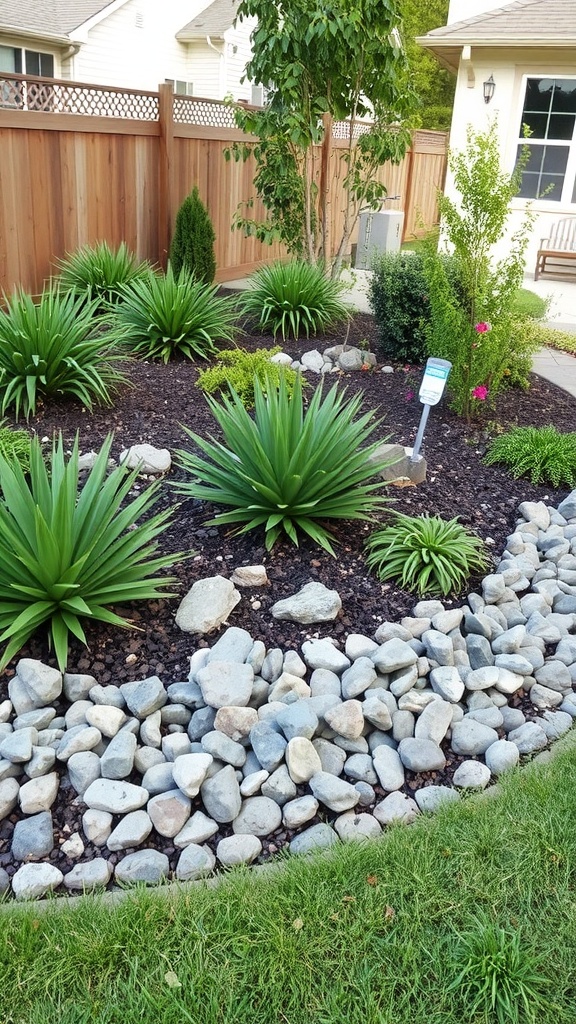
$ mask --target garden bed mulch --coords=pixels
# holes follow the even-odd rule
[[[229,576],[238,565],[265,564],[269,582],[268,586],[244,592],[228,623],[243,627],[268,647],[297,648],[308,636],[331,635],[343,641],[348,633],[372,634],[383,620],[398,620],[411,611],[415,598],[392,583],[383,584],[366,571],[362,547],[372,527],[360,522],[335,522],[333,529],[337,542],[336,559],[304,539],[299,547],[280,541],[270,553],[265,550],[263,532],[236,537],[230,529],[206,526],[214,510],[200,501],[175,497],[168,483],[183,478],[182,471],[173,467],[162,490],[161,504],[180,503],[160,542],[166,551],[194,550],[194,558],[174,566],[180,590],[175,598],[134,605],[125,610],[140,630],[128,632],[99,624],[87,625],[88,650],[72,641],[69,670],[92,673],[101,683],[119,683],[157,673],[167,683],[187,677],[188,657],[196,647],[214,643],[219,633],[200,639],[182,633],[173,622],[180,599],[197,579],[218,574]],[[576,419],[576,399],[534,375],[527,390],[509,389],[486,415],[483,424],[466,425],[442,403],[431,411],[423,450],[429,464],[426,484],[405,488],[388,487],[391,507],[411,515],[426,513],[459,519],[486,541],[497,559],[516,520],[519,501],[543,499],[555,505],[567,494],[567,488],[556,489],[514,480],[503,466],[484,466],[482,459],[491,435],[513,426],[554,424],[559,430],[573,430]],[[204,436],[216,432],[216,425],[196,381],[201,364],[178,361],[169,364],[133,363],[128,370],[132,387],[122,389],[112,408],[97,408],[91,413],[73,402],[41,408],[28,426],[42,438],[49,438],[56,429],[71,443],[78,430],[81,451],[97,450],[108,432],[114,431],[113,456],[132,444],[146,442],[173,450],[190,444],[181,424]],[[375,370],[330,375],[326,385],[346,386],[349,396],[361,388],[365,403],[381,421],[373,436],[407,445],[413,444],[422,407],[416,398],[423,368],[399,365],[390,373],[381,373],[381,357]],[[338,620],[311,628],[273,620],[269,610],[273,603],[292,594],[313,579],[339,592],[343,606]],[[348,338],[349,344],[367,346],[379,355],[374,319],[366,314],[355,314]],[[308,341],[287,342],[283,348],[295,357],[313,347],[322,350],[343,340],[340,330]],[[20,654],[55,664],[44,637],[40,632]],[[273,346],[273,338],[245,333],[238,342],[247,349]],[[4,697],[13,665],[0,677],[0,701]],[[320,378],[308,374],[311,385],[316,387]],[[472,579],[469,590],[480,581]]]

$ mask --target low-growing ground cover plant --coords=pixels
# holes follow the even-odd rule
[[[122,289],[122,300],[115,309],[114,320],[115,328],[134,354],[141,358],[161,361],[165,363],[178,356],[190,359],[206,357],[217,350],[216,342],[233,342],[236,328],[236,314],[232,299],[216,296],[217,286],[209,286],[193,277],[184,268],[177,276],[169,264],[165,275],[148,269],[145,275]]]
[[[116,249],[112,249],[105,240],[92,246],[86,245],[76,250],[57,262],[59,273],[56,283],[57,288],[64,291],[71,291],[91,301],[97,298],[100,308],[119,300],[121,287],[141,277],[149,267],[148,261],[140,261],[123,241]]]
[[[324,396],[320,387],[314,394],[307,409],[303,406],[301,377],[297,374],[292,395],[283,377],[277,390],[269,381],[265,385],[266,395],[258,379],[254,380],[255,413],[252,419],[238,395],[223,396],[220,403],[208,396],[207,401],[224,437],[224,444],[211,436],[207,440],[184,428],[206,458],[182,449],[177,454],[181,466],[192,475],[192,479],[176,486],[179,493],[229,507],[232,511],[219,513],[209,522],[214,525],[241,524],[240,534],[264,526],[266,546],[269,551],[283,532],[297,545],[300,531],[333,555],[331,535],[323,522],[330,519],[369,519],[385,500],[377,491],[382,487],[381,481],[374,482],[375,475],[387,464],[384,459],[374,458],[378,444],[367,444],[376,426],[372,411],[359,415],[362,404],[361,393],[349,399],[335,386]]]
[[[409,516],[399,513],[393,513],[393,521],[382,529],[374,532],[367,541],[367,564],[382,581],[393,579],[403,588],[420,596],[435,595],[447,596],[460,591],[473,572],[484,570],[488,567],[488,559],[480,539],[465,529],[456,518],[448,521],[438,516]]]
[[[126,356],[116,338],[107,330],[97,332],[95,316],[98,300],[86,301],[82,296],[71,293],[59,293],[46,289],[36,303],[27,293],[18,292],[6,300],[6,309],[0,309],[0,415],[13,409],[15,417],[34,415],[41,400],[65,397],[75,398],[89,409],[95,404],[110,405],[116,389],[127,381],[120,368]]]
[[[264,332],[270,331],[275,337],[280,333],[283,339],[313,335],[345,320],[349,315],[349,310],[342,297],[343,289],[342,285],[326,276],[322,267],[297,260],[288,263],[278,262],[263,268],[253,275],[251,286],[240,296],[239,309],[246,315],[256,320],[259,329]]]
[[[62,436],[54,440],[49,466],[45,463],[39,439],[32,438],[28,481],[17,458],[0,459],[0,643],[7,644],[0,660],[0,671],[38,628],[47,623],[52,646],[61,670],[66,669],[69,632],[86,644],[81,618],[95,619],[118,626],[130,626],[129,621],[112,611],[108,606],[169,595],[165,590],[175,582],[173,577],[156,577],[156,572],[185,558],[185,554],[156,555],[156,540],[173,512],[169,509],[147,516],[157,501],[159,484],[147,488],[138,497],[125,503],[138,473],[119,466],[107,473],[112,436],[107,438],[80,488],[78,437],[75,442],[70,457],[66,458]]]
[[[5,425],[5,421],[0,421],[0,457],[9,460],[13,458],[17,460],[21,466],[25,473],[28,471],[30,460],[30,453],[31,439],[29,433],[24,430],[15,430]]]
[[[533,484],[550,483],[556,487],[565,484],[571,487],[576,483],[576,432],[568,433],[561,433],[552,425],[541,427],[519,427],[492,439],[484,460],[487,465],[503,462],[507,465],[515,478],[527,475]]]
[[[263,389],[271,385],[278,389],[281,377],[285,380],[288,390],[292,392],[297,372],[286,366],[271,361],[271,357],[280,352],[280,346],[269,349],[258,349],[252,353],[240,348],[219,351],[217,363],[199,372],[197,384],[199,388],[207,394],[217,393],[231,395],[233,390],[248,409],[254,405],[254,382],[256,377]]]

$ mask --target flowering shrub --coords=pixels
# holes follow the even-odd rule
[[[488,395],[489,391],[487,387],[482,385],[477,385],[472,391],[472,397],[476,399],[481,401],[485,401]]]

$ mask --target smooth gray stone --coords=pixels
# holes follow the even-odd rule
[[[169,858],[164,854],[152,849],[145,849],[126,856],[115,866],[115,880],[126,884],[133,883],[158,884],[168,876],[169,870]]]
[[[259,838],[255,836],[247,834],[230,835],[222,839],[218,844],[216,850],[216,857],[223,866],[232,866],[242,864],[250,864],[259,856],[262,851],[262,844]]]
[[[176,878],[180,881],[193,881],[211,874],[214,869],[216,862],[216,858],[209,847],[191,843],[183,849],[176,866]]]
[[[288,650],[284,656],[283,663],[283,672],[286,672],[292,675],[296,675],[304,678],[307,673],[307,666],[296,651],[292,650]]]
[[[341,686],[340,677],[334,672],[330,670],[320,668],[314,670],[310,678],[310,690],[313,697],[324,695],[328,695],[341,696]]]
[[[373,766],[381,786],[385,791],[390,792],[400,789],[405,784],[405,774],[403,764],[397,751],[384,745],[380,745],[374,750],[373,757]]]
[[[317,639],[306,641],[302,646],[302,651],[304,660],[310,669],[326,669],[339,675],[350,667],[351,661],[327,639]]]
[[[364,781],[374,786],[378,781],[378,776],[374,770],[372,758],[369,754],[352,754],[346,761],[344,767],[344,772],[347,776],[355,781]]]
[[[437,770],[444,768],[446,763],[446,759],[439,745],[430,739],[407,738],[401,741],[398,748],[398,752],[403,765],[409,770],[415,772],[421,772]]]
[[[498,776],[515,767],[518,763],[520,754],[516,744],[507,740],[498,740],[487,748],[484,755],[487,767],[493,775]]]
[[[52,864],[25,864],[16,871],[12,878],[12,889],[16,900],[32,900],[43,896],[60,885],[64,877],[62,872]]]
[[[87,722],[86,713],[94,710],[94,704],[89,700],[78,700],[68,708],[65,714],[65,723],[64,728],[69,731],[80,726],[85,726],[93,724]]]
[[[126,709],[126,702],[121,691],[117,686],[111,685],[103,686],[99,684],[95,684],[90,690],[88,694],[89,699],[93,704],[106,705],[110,705],[122,709]]]
[[[246,750],[241,744],[236,742],[224,733],[215,730],[206,734],[202,737],[201,744],[203,749],[214,757],[237,768],[241,768],[246,759]]]
[[[184,705],[175,702],[164,705],[160,712],[162,725],[167,725],[178,724],[186,727],[190,721],[192,713],[191,710]]]
[[[412,615],[416,618],[431,618],[445,610],[442,602],[438,600],[421,600],[412,608]]]
[[[349,754],[359,753],[360,754],[369,754],[369,746],[365,736],[360,736],[354,739],[349,738],[339,735],[335,735],[333,741],[335,745],[340,747]]]
[[[551,690],[557,691],[561,694],[572,692],[572,681],[568,667],[562,661],[558,661],[556,657],[551,661],[545,662],[543,666],[535,670],[535,678],[537,683]]]
[[[16,777],[16,778],[23,774],[23,765],[15,764],[5,759],[0,759],[0,782],[8,778]]]
[[[100,760],[100,773],[103,778],[119,780],[127,778],[132,772],[137,745],[136,737],[133,733],[121,731],[111,739]]]
[[[381,696],[373,696],[368,693],[366,698],[362,703],[362,712],[366,721],[380,729],[385,731],[392,727],[393,718],[387,701],[383,700]]]
[[[172,838],[180,832],[190,817],[191,811],[191,799],[179,789],[172,790],[152,796],[148,801],[146,809],[154,827],[159,834],[168,838]]]
[[[9,777],[0,781],[0,822],[9,815],[17,804],[20,789],[20,785],[15,778]]]
[[[407,642],[398,638],[392,638],[384,643],[372,654],[371,659],[378,672],[386,674],[398,671],[409,667],[413,665],[417,662],[417,655]]]
[[[210,650],[207,659],[207,664],[214,661],[245,663],[252,650],[254,642],[247,630],[237,627],[228,627]]]
[[[476,670],[494,664],[494,655],[489,640],[478,634],[472,633],[466,636],[466,643],[471,669]]]
[[[280,648],[273,648],[266,654],[259,674],[269,683],[275,682],[281,675],[283,671],[284,653]]]
[[[345,654],[352,662],[361,657],[366,657],[370,658],[372,654],[378,647],[378,643],[362,634],[349,634],[346,640],[345,647]]]
[[[396,791],[384,798],[374,809],[373,815],[379,823],[383,825],[388,825],[394,822],[401,822],[407,824],[413,821],[419,813],[418,806],[414,800],[403,793]]]
[[[63,678],[63,692],[68,701],[72,703],[78,700],[85,699],[89,696],[90,691],[93,686],[97,685],[97,680],[93,677],[87,674],[71,673],[65,672]]]
[[[174,783],[173,772],[174,762],[162,762],[150,767],[143,776],[141,786],[146,789],[151,796],[170,790],[174,787]]]
[[[211,777],[205,780],[200,791],[206,813],[215,820],[220,823],[232,822],[239,814],[242,802],[239,786],[234,769],[231,765],[227,765]]]
[[[63,883],[66,888],[72,891],[89,891],[98,888],[105,888],[111,878],[113,867],[105,858],[94,858],[93,860],[77,864],[64,876]]]
[[[572,727],[573,723],[571,716],[563,711],[557,710],[545,710],[539,718],[538,723],[546,734],[549,740],[554,740],[565,734]]]
[[[207,705],[217,709],[226,706],[247,706],[251,697],[254,680],[254,673],[252,667],[246,664],[216,660],[211,662],[199,671],[197,675],[197,681],[201,689],[203,699]]]
[[[289,848],[291,854],[300,855],[306,854],[320,850],[329,848],[339,842],[339,838],[333,828],[326,823],[320,823],[313,826],[296,836],[291,840]]]
[[[501,654],[496,656],[495,661],[496,667],[503,669],[518,675],[526,676],[531,675],[533,671],[533,667],[530,661],[520,653],[515,654]]]
[[[294,799],[297,795],[297,788],[289,773],[287,766],[282,763],[269,777],[261,786],[261,795],[271,798],[281,807],[290,800]]]
[[[143,810],[138,810],[122,816],[117,826],[110,834],[106,845],[110,851],[119,851],[139,846],[146,840],[153,828],[153,823],[147,812]]]
[[[310,624],[333,621],[342,607],[342,603],[337,591],[328,589],[321,582],[313,581],[303,586],[297,593],[274,603],[269,611],[274,619],[283,620],[304,624]]]
[[[430,683],[433,689],[443,700],[455,703],[462,698],[465,688],[457,669],[453,666],[440,666],[430,671]]]
[[[131,713],[141,720],[161,708],[167,701],[167,693],[161,680],[156,675],[143,680],[120,685],[120,691]]]
[[[469,760],[461,763],[456,770],[453,777],[453,783],[455,787],[462,789],[467,789],[471,790],[484,789],[489,783],[491,776],[491,769],[481,762],[474,760]]]
[[[374,788],[368,783],[361,781],[356,781],[353,786],[359,794],[359,802],[358,806],[363,807],[368,807],[372,805],[376,798]]]
[[[67,765],[67,770],[71,785],[79,796],[82,796],[91,784],[93,782],[100,777],[101,773],[100,766],[100,759],[94,751],[79,751],[71,756],[68,760]]]
[[[548,745],[548,739],[545,732],[540,726],[533,722],[526,722],[526,723],[508,734],[508,740],[517,746],[521,754],[527,754],[535,752],[542,749]]]
[[[112,780],[99,778],[92,782],[84,794],[84,803],[91,809],[106,811],[115,814],[121,814],[140,809],[147,801],[149,797],[148,791],[142,787],[125,781]]]
[[[67,762],[72,755],[78,752],[92,750],[100,744],[102,740],[102,735],[99,730],[93,727],[80,725],[67,730],[64,734],[56,749],[56,755],[59,761]]]
[[[240,812],[231,825],[235,834],[249,834],[259,836],[271,835],[281,824],[282,818],[282,811],[279,805],[271,798],[264,796],[255,796],[247,798],[243,803]]]
[[[523,712],[519,709],[510,707],[506,705],[499,709],[503,720],[502,727],[506,733],[524,724],[526,720]]]
[[[473,720],[465,718],[460,722],[456,723],[452,728],[451,745],[455,753],[470,756],[474,756],[484,753],[489,746],[500,738],[495,730]]]
[[[134,767],[140,774],[144,775],[148,769],[155,765],[167,762],[165,756],[159,749],[147,746],[141,746],[137,748],[134,760]]]
[[[304,737],[311,740],[319,726],[318,717],[309,704],[308,700],[302,699],[280,711],[276,717],[277,724],[279,725],[288,741],[296,737]]]
[[[288,743],[286,750],[286,764],[291,778],[297,784],[306,783],[314,774],[322,769],[321,760],[311,741],[303,736],[294,736]]]
[[[169,701],[182,704],[193,711],[198,705],[198,701],[202,702],[202,697],[200,688],[196,682],[187,681],[182,681],[171,684],[167,687],[167,692]]]
[[[17,822],[14,828],[11,847],[11,851],[15,860],[20,861],[38,860],[48,857],[54,846],[53,826],[52,815],[50,811],[44,811],[23,819]]]
[[[311,778],[309,785],[313,795],[317,799],[331,810],[341,812],[353,808],[359,802],[359,794],[351,784],[327,772],[319,772]]]
[[[464,621],[463,626],[464,630],[467,635],[478,635],[490,641],[495,634],[496,623],[482,612],[473,613],[464,608]]]
[[[272,773],[280,764],[284,757],[287,741],[283,734],[279,732],[269,722],[259,722],[250,731],[249,737],[252,748],[262,768]]]
[[[566,696],[559,710],[563,712],[568,713],[571,717],[576,719],[576,694],[573,694]]]
[[[187,732],[190,740],[193,741],[201,740],[204,735],[213,730],[217,711],[212,707],[206,706],[197,710],[193,713],[187,728]]]
[[[291,829],[298,828],[314,817],[317,812],[319,805],[317,800],[311,795],[307,795],[297,798],[286,803],[282,810],[282,822],[284,826]]]
[[[399,710],[393,714],[392,723],[392,736],[395,741],[399,742],[403,739],[414,736],[415,732],[415,717],[412,712],[405,710]]]
[[[465,716],[463,720],[474,720],[488,727],[496,730],[502,727],[504,721],[502,711],[494,705],[492,707],[479,709],[468,712]]]
[[[452,723],[453,705],[443,699],[429,703],[423,710],[416,720],[414,734],[415,740],[430,740],[439,745],[446,735]]]
[[[372,658],[366,656],[359,657],[353,662],[352,666],[343,673],[341,679],[342,695],[345,700],[354,698],[361,694],[376,681],[377,675]]]
[[[436,629],[428,629],[422,636],[422,641],[426,649],[426,656],[439,665],[454,665],[454,646],[451,639]]]
[[[15,714],[20,715],[36,708],[43,706],[43,702],[35,700],[27,689],[22,681],[16,673],[8,682],[8,697],[12,705]]]
[[[34,728],[28,727],[9,734],[0,744],[0,758],[8,760],[15,764],[23,764],[30,760],[32,756],[32,750],[38,739],[38,731]]]
[[[313,740],[313,745],[320,758],[323,771],[338,776],[342,773],[345,762],[347,759],[345,751],[330,741],[322,738],[317,738]]]
[[[442,785],[431,785],[418,789],[414,794],[414,798],[418,807],[421,812],[434,812],[440,807],[449,803],[457,802],[461,799],[456,789]]]
[[[374,635],[378,645],[380,645],[392,639],[396,638],[404,641],[408,641],[414,636],[404,625],[389,621],[385,621],[379,625]]]
[[[487,691],[481,690],[477,690],[467,694],[466,703],[469,711],[474,711],[495,707],[494,701]]]
[[[389,684],[391,693],[398,698],[409,691],[416,685],[418,678],[418,673],[416,663],[403,669],[394,672],[390,674],[390,680]]]
[[[12,724],[12,728],[16,731],[32,727],[39,731],[48,728],[56,715],[55,709],[50,707],[44,707],[27,712],[14,718]]]
[[[16,674],[28,692],[29,696],[34,702],[35,707],[39,707],[49,705],[59,698],[62,692],[63,684],[63,678],[61,672],[34,659],[25,658],[19,660],[16,666]],[[16,708],[18,714],[22,713]]]
[[[530,700],[535,707],[541,710],[557,707],[563,702],[563,693],[551,689],[538,683],[534,683],[529,692]]]
[[[340,839],[345,842],[365,842],[366,840],[378,838],[381,834],[381,827],[372,814],[358,813],[355,811],[346,811],[334,821],[334,828]]]
[[[527,628],[523,625],[517,625],[506,631],[492,641],[492,650],[495,655],[500,654],[517,654],[526,636]]]
[[[218,832],[218,824],[212,819],[207,816],[201,811],[196,811],[185,824],[183,828],[174,838],[174,845],[178,848],[183,848],[190,844],[202,844]]]
[[[453,631],[457,631],[462,621],[464,612],[462,608],[456,608],[441,612],[434,616],[431,621],[431,628],[446,635]]]

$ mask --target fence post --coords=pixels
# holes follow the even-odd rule
[[[172,213],[174,198],[174,131],[173,108],[173,88],[171,83],[163,83],[158,86],[159,98],[159,160],[158,235],[158,244],[159,262],[162,267],[166,267],[170,247],[172,228]]]
[[[414,227],[415,213],[413,206],[414,201],[413,192],[414,156],[416,133],[412,131],[412,136],[410,146],[406,153],[406,157],[408,165],[406,175],[405,194],[403,232],[402,243],[411,235]]]

